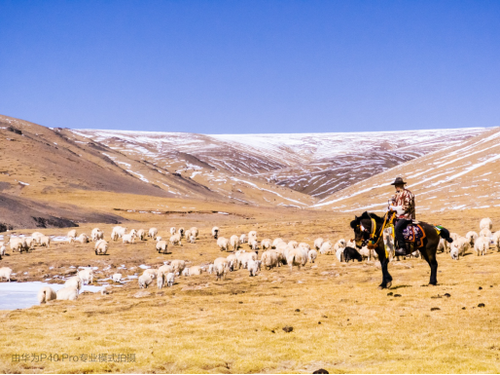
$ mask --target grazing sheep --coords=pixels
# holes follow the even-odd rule
[[[4,277],[6,280],[6,281],[11,282],[11,279],[12,269],[8,267],[3,267],[1,268],[0,269],[0,279],[1,281]]]
[[[80,291],[82,286],[82,281],[80,277],[78,276],[74,276],[65,281],[64,287],[72,287],[76,289],[78,290],[76,291]]]
[[[465,237],[468,239],[470,246],[474,246],[474,244],[476,240],[479,236],[475,231],[468,231]]]
[[[160,290],[165,284],[170,287],[173,285],[175,278],[174,272],[174,268],[169,265],[165,265],[160,267],[157,271],[157,286]],[[171,285],[169,285],[169,278],[171,279]],[[169,277],[169,275],[173,275],[171,276]]]
[[[351,239],[346,242],[346,247],[351,247],[355,248],[356,247],[355,242],[353,239]]]
[[[115,226],[112,231],[111,238],[115,241],[122,237],[122,236],[126,234],[127,227]]]
[[[308,261],[311,263],[315,263],[315,261],[318,255],[318,252],[314,249],[310,249],[308,253]]]
[[[78,290],[73,286],[67,286],[57,291],[56,295],[56,299],[59,300],[76,300],[78,297]]]
[[[169,264],[165,264],[158,268],[157,272],[156,270],[156,275],[160,275],[161,273],[166,274],[170,273],[174,273],[174,268],[173,266]]]
[[[481,230],[479,234],[480,237],[484,237],[490,239],[492,235],[491,231],[489,229],[485,228]]]
[[[440,238],[437,248],[437,252],[441,252],[448,253],[450,252],[450,243],[443,238]],[[456,240],[453,241],[456,242]]]
[[[496,231],[492,236],[492,238],[494,246],[496,246],[498,252],[499,250],[500,252],[500,231]]]
[[[221,257],[214,259],[214,266],[216,269],[218,265],[223,264],[225,266],[229,266],[229,260],[228,262],[227,258]]]
[[[187,277],[191,275],[189,273],[190,269],[189,268],[185,268],[182,272],[181,274],[183,277]]]
[[[34,241],[36,244],[40,244],[40,238],[44,236],[42,233],[38,232],[34,232],[31,236],[34,240]]]
[[[248,243],[250,247],[252,250],[256,250],[260,248],[258,246],[258,242],[255,238],[251,237],[253,238],[249,238]]]
[[[151,269],[152,268],[144,270],[143,275],[149,275],[152,279],[153,277],[153,279],[157,277],[158,271],[159,270]]]
[[[118,273],[116,273],[112,275],[112,278],[113,282],[117,282],[117,283],[121,281],[122,277],[122,274]]]
[[[228,267],[227,264],[219,264],[215,266],[216,281],[223,280],[224,280],[228,271]]]
[[[199,234],[199,231],[197,227],[192,227],[188,230],[190,230],[192,236],[193,235],[196,237],[194,238],[198,238]]]
[[[272,268],[278,267],[279,263],[280,255],[276,250],[267,250],[262,253],[261,258],[261,263],[267,271],[268,270]]]
[[[285,242],[281,239],[283,238],[278,238],[274,239],[274,240],[272,244],[272,248],[276,249],[277,247],[280,243],[284,243]]]
[[[175,227],[171,227],[170,230],[170,234],[172,235],[176,234],[177,231]]]
[[[344,250],[344,258],[346,263],[347,263],[351,260],[358,260],[358,262],[361,262],[362,261],[362,257],[360,253],[354,248],[350,247],[346,247]]]
[[[84,285],[93,283],[93,270],[91,269],[87,268],[78,272],[78,278],[79,276],[81,280]]]
[[[248,241],[253,238],[253,239],[257,240],[257,232],[253,230],[251,231],[249,231],[248,236]]]
[[[213,264],[209,264],[208,269],[208,271],[206,271],[210,274],[213,274],[215,271],[215,265]]]
[[[454,239],[452,240],[455,241],[461,236],[459,234],[452,232],[454,233],[450,233],[450,238]]]
[[[28,251],[28,247],[26,243],[25,238],[17,237],[13,237],[11,236],[9,241],[10,247],[12,251],[17,251],[21,252],[24,250]]]
[[[375,252],[373,249],[369,249],[366,245],[359,250],[359,252],[363,258],[361,259],[366,259],[367,261],[371,261],[375,254]]]
[[[229,251],[229,240],[224,237],[219,237],[217,240],[217,246],[219,246],[221,252],[222,251]]]
[[[216,226],[213,227],[211,232],[213,237],[215,238],[213,239],[218,239],[219,232],[219,228]]]
[[[289,241],[288,244],[288,245],[294,247],[292,248],[297,248],[299,244],[298,243],[297,241],[291,240],[293,241]]]
[[[327,241],[323,242],[319,250],[319,253],[323,255],[330,254],[332,254],[333,250],[333,247],[331,241]]]
[[[185,231],[183,227],[180,227],[178,231],[178,233],[179,233],[181,237],[183,237],[185,233]]]
[[[174,285],[175,281],[175,274],[173,273],[168,273],[166,277],[166,283],[167,287],[172,287]]]
[[[144,272],[138,279],[139,288],[146,288],[153,283],[154,277],[149,273]]]
[[[301,248],[292,248],[288,253],[286,260],[287,260],[287,263],[290,267],[290,271],[292,271],[294,265],[298,267],[299,271],[301,266],[305,266],[308,260],[307,253],[308,252],[304,253]]]
[[[482,218],[480,222],[480,230],[486,229],[491,230],[492,230],[492,220],[489,218]]]
[[[248,268],[250,277],[253,277],[258,275],[258,273],[261,269],[261,261],[255,260],[250,260],[247,267]]]
[[[170,266],[172,266],[174,270],[174,274],[175,274],[178,276],[180,276],[182,272],[186,267],[186,262],[183,260],[173,260],[170,262]]]
[[[479,256],[481,255],[484,256],[489,248],[490,240],[489,238],[483,237],[479,237],[476,241],[474,247],[475,252],[476,250],[476,255]]]
[[[81,234],[74,240],[81,243],[82,244],[88,243],[89,241],[89,237],[85,234],[83,233]]]
[[[335,255],[339,262],[345,262],[344,251],[345,248],[341,248],[341,247],[335,251]]]
[[[261,248],[264,250],[271,249],[272,245],[272,243],[271,239],[263,239],[261,242]]]
[[[229,269],[230,271],[234,271],[240,268],[240,262],[238,256],[235,254],[230,254],[226,259],[228,260],[229,264],[228,263]]]
[[[460,256],[464,256],[466,252],[470,247],[470,243],[468,239],[464,237],[461,237],[452,243],[451,242],[450,250],[450,254],[451,258],[458,261]]]
[[[166,241],[158,241],[156,244],[156,250],[158,253],[162,253],[167,254],[168,252],[168,242]]]
[[[202,274],[203,272],[203,271],[202,267],[198,266],[193,266],[189,268],[189,275],[192,276],[198,276]]]
[[[91,237],[93,242],[95,242],[104,238],[104,232],[103,232],[98,228],[94,228],[91,233]]]
[[[190,243],[193,244],[196,242],[196,237],[195,235],[191,233],[189,237],[188,238]]]
[[[239,237],[236,235],[232,235],[229,240],[229,243],[231,247],[232,247],[234,251],[237,251],[239,246]]]
[[[50,247],[50,244],[51,240],[49,236],[42,236],[38,239],[40,246],[44,246],[48,248]]]
[[[307,249],[308,252],[311,248],[309,244],[302,242],[300,243],[299,243],[298,247],[303,247],[301,248]]]
[[[71,239],[76,239],[77,233],[78,232],[74,229],[72,230],[71,230],[67,233],[67,237],[70,239],[73,238]]]
[[[148,232],[148,237],[155,239],[158,233],[158,229],[156,228],[150,228]]]
[[[189,229],[185,231],[184,235],[186,239],[189,239],[191,237],[192,233],[191,229]]]
[[[322,245],[324,241],[323,238],[317,238],[314,242],[314,248],[319,251],[320,250]]]
[[[247,242],[247,236],[246,234],[242,234],[240,237],[240,244],[243,244]]]
[[[124,234],[122,237],[122,243],[125,244],[131,244],[135,243],[135,233],[127,233],[129,234]]]
[[[181,241],[181,237],[180,233],[176,233],[170,237],[170,242],[172,245],[176,245],[183,246]]]
[[[145,241],[146,239],[146,231],[143,229],[139,229],[137,232],[137,236],[141,241]]]
[[[5,245],[2,244],[0,247],[0,260],[2,256],[5,256],[6,249]]]
[[[47,286],[45,286],[40,289],[37,295],[37,298],[40,304],[42,304],[47,302],[51,300],[56,300],[57,296],[56,292],[51,288]]]
[[[103,239],[99,239],[95,244],[95,255],[103,255],[107,254],[108,249],[108,245],[109,246],[107,241]]]

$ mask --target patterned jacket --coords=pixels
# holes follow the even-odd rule
[[[398,218],[402,218],[410,220],[415,218],[415,197],[410,191],[406,189],[402,189],[402,190],[398,192],[391,198],[393,206],[400,206],[404,209],[404,214],[398,216]]]

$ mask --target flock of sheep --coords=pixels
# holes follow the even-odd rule
[[[359,261],[375,258],[377,254],[367,248],[356,250],[353,242],[340,239],[334,244],[317,237],[312,247],[304,242],[291,241],[285,242],[282,238],[257,240],[257,232],[253,230],[247,234],[233,235],[229,238],[219,237],[220,229],[213,226],[211,234],[221,252],[232,252],[228,256],[218,257],[211,263],[198,266],[188,266],[184,260],[176,260],[168,261],[157,269],[146,269],[138,279],[139,288],[148,288],[155,280],[159,289],[173,286],[177,277],[183,277],[200,275],[204,272],[215,275],[217,281],[224,280],[228,272],[236,271],[242,268],[247,269],[251,277],[256,276],[263,268],[267,270],[287,264],[291,271],[295,265],[299,269],[308,263],[314,263],[319,254],[334,254],[340,262],[348,262],[355,259]],[[450,244],[441,240],[439,251],[450,253],[452,259],[457,260],[471,248],[475,250],[477,255],[484,255],[492,244],[500,252],[500,230],[492,234],[492,222],[489,218],[481,219],[479,234],[470,230],[463,238],[455,233],[450,234],[454,241]],[[195,226],[187,230],[171,228],[169,242],[158,236],[158,228],[151,228],[147,233],[144,229],[137,230],[133,229],[127,233],[127,228],[115,226],[111,234],[111,240],[129,244],[150,238],[156,241],[155,249],[160,253],[167,253],[169,246],[181,246],[184,239],[194,244],[199,237],[199,231]],[[64,287],[56,293],[51,287],[43,287],[38,294],[39,303],[44,303],[52,299],[73,300],[77,298],[82,285],[92,283],[94,275],[91,268],[85,268],[66,281]],[[0,255],[4,255],[8,244],[13,251],[28,251],[35,246],[43,246],[50,247],[50,237],[35,231],[31,237],[11,237],[7,244],[0,242]],[[109,242],[104,239],[104,233],[98,228],[94,228],[89,236],[83,233],[78,236],[75,229],[67,233],[68,243],[78,242],[84,244],[93,240],[95,255],[108,254]],[[394,247],[391,232],[384,231],[384,242],[392,259]],[[9,281],[13,270],[3,266],[0,270],[0,278]],[[116,282],[120,282],[122,275],[116,272],[111,279]],[[100,293],[109,293],[109,289],[103,288]],[[259,250],[263,251],[259,260]],[[247,250],[243,249],[244,244],[248,246]]]

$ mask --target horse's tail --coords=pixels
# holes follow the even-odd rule
[[[445,228],[440,228],[440,236],[448,242],[451,243],[453,242],[453,240],[450,236],[450,232]]]

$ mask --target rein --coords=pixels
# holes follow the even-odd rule
[[[377,236],[375,235],[376,231],[376,220],[370,217],[372,225],[372,233],[371,233],[369,238],[369,242],[367,246],[370,249],[375,249],[378,245],[379,242],[382,237],[382,233],[385,228],[386,228],[386,224],[391,223],[393,219],[394,215],[392,215],[389,219],[389,214],[393,212],[387,212],[384,216],[384,221]]]

